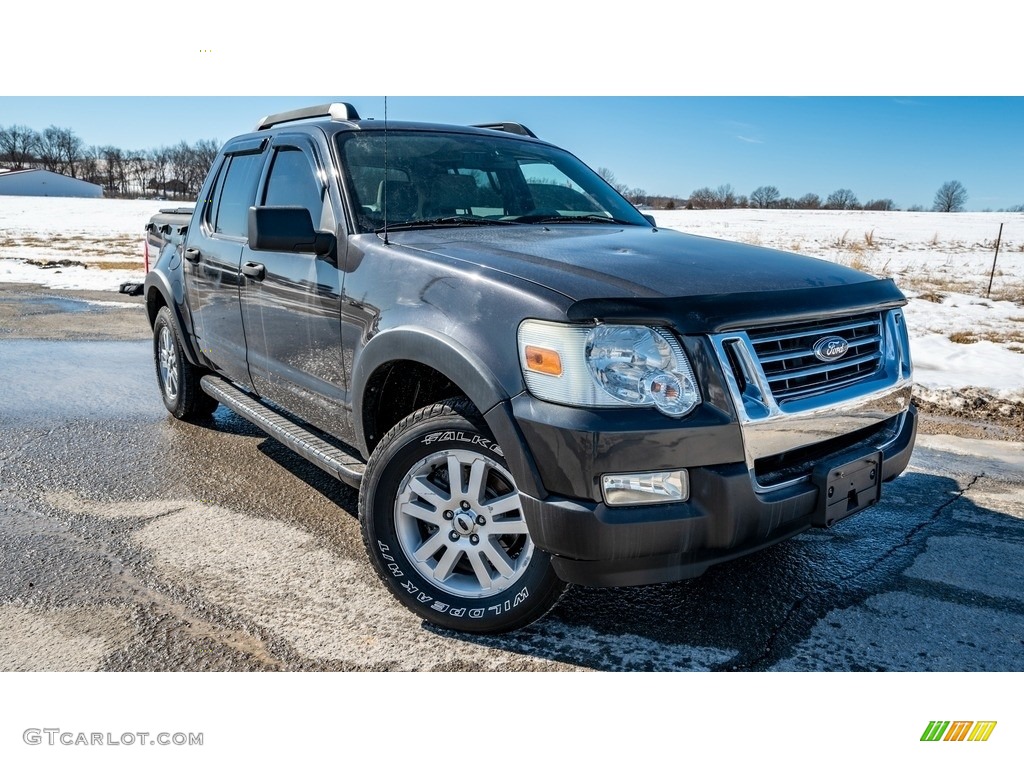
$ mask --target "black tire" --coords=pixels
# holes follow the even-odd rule
[[[517,489],[499,446],[495,443],[478,412],[467,400],[450,400],[428,406],[408,416],[387,433],[370,457],[360,489],[359,514],[363,538],[370,558],[379,576],[401,603],[428,622],[457,631],[477,633],[497,633],[517,629],[539,619],[552,608],[565,588],[551,567],[549,555],[534,547],[527,530]],[[460,485],[453,487],[448,478],[457,467]]]
[[[158,312],[153,328],[154,358],[157,378],[165,408],[176,418],[184,420],[199,420],[210,416],[219,404],[201,389],[199,381],[206,371],[191,364],[184,353],[180,336],[170,309],[165,305]]]

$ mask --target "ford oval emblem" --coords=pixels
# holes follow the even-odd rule
[[[829,362],[837,360],[843,357],[849,349],[849,345],[846,339],[839,336],[828,336],[820,339],[814,344],[813,349],[815,357],[824,362]]]

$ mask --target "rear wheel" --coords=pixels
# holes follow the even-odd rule
[[[474,408],[464,399],[431,405],[407,417],[387,434],[369,460],[361,487],[359,508],[364,541],[377,572],[400,602],[431,623],[461,631],[485,633],[509,631],[541,618],[555,603],[565,587],[552,570],[549,555],[535,547],[529,534],[518,490],[501,451]]]
[[[179,334],[170,309],[165,306],[159,310],[154,325],[154,358],[158,382],[165,407],[176,418],[185,420],[209,417],[219,404],[201,389],[200,380],[205,371],[191,364],[185,356]]]

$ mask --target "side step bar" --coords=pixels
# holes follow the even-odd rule
[[[358,488],[365,470],[365,465],[360,458],[346,452],[290,421],[224,380],[214,375],[206,375],[200,381],[202,389],[213,398],[264,431],[269,435],[333,476],[349,485]]]

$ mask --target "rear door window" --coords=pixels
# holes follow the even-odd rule
[[[263,156],[258,154],[231,155],[226,170],[222,171],[222,180],[218,178],[212,201],[212,218],[208,216],[208,221],[216,233],[230,237],[245,238],[247,234],[247,217],[249,207],[254,204],[256,191],[262,166]]]

